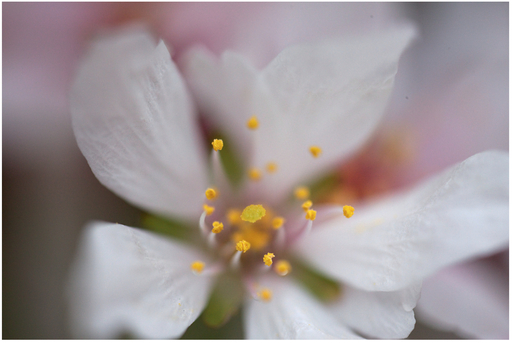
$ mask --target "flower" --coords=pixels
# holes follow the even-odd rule
[[[246,335],[250,338],[356,338],[361,337],[398,338],[407,336],[415,324],[413,309],[418,299],[422,280],[433,271],[468,258],[488,254],[508,244],[508,154],[495,151],[480,153],[409,190],[360,206],[314,205],[304,185],[350,155],[372,134],[387,102],[400,55],[414,35],[414,29],[406,26],[362,37],[288,47],[260,72],[239,54],[225,52],[220,60],[198,48],[183,57],[184,74],[200,112],[208,114],[209,126],[225,133],[226,141],[212,141],[209,169],[191,97],[163,41],[156,44],[146,32],[131,28],[96,41],[77,74],[71,97],[73,125],[78,144],[98,179],[117,194],[149,212],[200,224],[189,230],[196,239],[186,243],[146,231],[117,224],[93,223],[84,231],[69,286],[72,328],[77,336],[114,337],[126,331],[143,338],[179,337],[206,307],[217,300],[218,290],[235,310],[243,300]],[[232,185],[220,158],[229,146],[240,157],[247,173],[240,184]],[[328,302],[321,302],[303,288],[310,281],[325,280],[316,286]]]
[[[413,132],[416,145],[414,160],[401,170],[400,183],[412,184],[478,152],[490,149],[508,150],[509,145],[508,44],[508,10],[501,4],[449,4],[445,3],[427,10],[428,14],[421,19],[421,43],[413,46],[401,60],[400,71],[387,114],[391,114]],[[494,339],[509,338],[508,306],[509,296],[508,282],[509,278],[508,267],[495,258],[487,258],[479,263],[472,261],[443,270],[425,280],[422,287],[422,296],[415,309],[416,318],[420,323],[456,333],[460,337]]]

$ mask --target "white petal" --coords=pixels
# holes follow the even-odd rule
[[[103,184],[128,201],[149,211],[187,218],[191,218],[199,214],[206,182],[206,169],[190,101],[183,83],[164,43],[160,42],[157,46],[149,35],[143,31],[127,30],[97,40],[81,66],[71,94],[71,107],[74,131],[80,148],[96,176]]]
[[[199,315],[205,306],[211,283],[210,277],[192,274],[190,264],[197,260],[208,261],[204,256],[189,247],[155,234],[117,224],[95,223],[86,229],[81,240],[77,258],[73,267],[68,290],[72,330],[77,337],[100,338],[112,338],[127,332],[141,338],[171,338],[180,336]]]
[[[504,270],[498,268],[488,261],[479,260],[472,262],[446,269],[425,280],[421,299],[418,304],[417,313],[418,319],[442,330],[456,332],[461,336],[485,339],[509,339],[509,298],[508,273]]]
[[[272,298],[270,302],[262,302],[248,297],[245,307],[245,331],[248,339],[343,339],[348,338],[353,339],[360,338],[345,327],[335,321],[334,317],[330,315],[325,307],[315,300],[297,285],[288,278],[267,277],[261,280],[259,287],[272,289]]]
[[[415,324],[414,312],[412,310],[415,306],[419,298],[421,286],[417,285],[404,290],[391,292],[370,292],[356,289],[346,285],[344,285],[341,299],[330,306],[334,316],[340,321],[347,325],[351,328],[371,338],[397,339],[407,337],[413,329]]]
[[[284,50],[263,71],[258,72],[244,59],[232,53],[223,55],[220,64],[204,53],[192,52],[188,57],[186,75],[204,111],[211,113],[224,130],[237,139],[248,163],[255,167],[262,168],[270,161],[275,161],[279,166],[279,172],[260,185],[262,190],[276,199],[286,195],[296,183],[312,176],[346,157],[361,145],[376,127],[391,91],[399,57],[414,35],[414,30],[410,27],[403,28],[352,39],[328,41],[316,44],[294,46]],[[246,128],[246,121],[255,114],[261,123],[255,134]],[[319,145],[323,150],[322,156],[314,161],[309,151],[311,145]],[[254,147],[254,154],[247,155],[252,143]],[[233,81],[237,82],[228,88],[222,86]]]
[[[202,112],[212,116],[218,129],[225,133],[229,134],[235,144],[234,149],[239,152],[247,162],[250,149],[250,138],[249,131],[246,127],[247,120],[253,115],[255,84],[258,77],[258,72],[246,59],[237,54],[227,51],[222,56],[221,61],[217,61],[215,57],[205,49],[196,48],[190,51],[185,58],[184,74],[188,82],[199,107]]]
[[[318,225],[308,238],[298,242],[298,251],[318,268],[330,275],[361,289],[391,291],[406,287],[413,282],[419,281],[442,267],[473,257],[489,254],[508,246],[508,153],[491,151],[476,155],[418,186],[411,191],[376,203],[365,208],[358,209],[350,220],[342,216]]]

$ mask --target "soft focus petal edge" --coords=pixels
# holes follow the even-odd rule
[[[105,34],[94,40],[81,64],[71,91],[70,102],[73,129],[80,149],[86,158],[94,174],[102,184],[131,203],[151,212],[173,216],[183,219],[194,219],[199,213],[207,176],[205,155],[197,125],[194,108],[183,81],[171,59],[165,44],[161,41],[157,44],[152,36],[141,27],[126,27]]]
[[[188,327],[199,315],[206,304],[212,281],[210,276],[193,274],[190,269],[190,264],[197,260],[205,260],[203,254],[191,247],[156,234],[123,225],[100,222],[92,222],[85,228],[79,241],[78,252],[73,263],[66,291],[69,302],[69,310],[71,330],[75,337],[100,338],[116,338],[126,333],[142,338],[175,338],[181,336]]]

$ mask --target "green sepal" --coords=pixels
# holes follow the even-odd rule
[[[326,194],[331,193],[334,188],[340,183],[339,176],[334,172],[325,175],[317,179],[309,185],[310,193],[310,198],[314,201],[320,197]]]
[[[309,198],[314,203],[320,198],[332,192],[335,188],[341,181],[339,176],[335,172],[331,172],[322,176],[318,178],[313,179],[306,182],[303,185],[309,188],[310,194]],[[293,191],[289,194],[288,201],[290,203],[295,203],[297,200],[294,195]]]
[[[241,310],[234,314],[229,321],[222,326],[217,328],[213,328],[206,325],[204,321],[199,319],[193,322],[185,332],[181,338],[186,340],[189,339],[201,340],[212,339],[236,339],[240,340],[245,338],[244,332],[243,321]]]
[[[193,232],[193,228],[189,225],[175,220],[154,215],[153,214],[143,213],[141,217],[141,226],[146,229],[159,233],[173,237],[180,240],[191,241],[195,238],[193,233],[197,233],[197,230]]]
[[[293,271],[289,274],[300,283],[299,284],[303,287],[319,300],[326,303],[332,302],[340,297],[342,293],[342,285],[324,274],[307,265],[306,263],[298,259],[294,259],[290,261],[293,267]]]
[[[231,272],[227,272],[218,276],[215,287],[212,292],[208,303],[202,315],[203,320],[209,327],[217,328],[227,323],[232,316],[237,312],[243,301],[244,287],[239,274]]]

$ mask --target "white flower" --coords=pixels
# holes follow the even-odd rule
[[[338,206],[315,206],[306,219],[299,200],[288,200],[295,188],[318,176],[359,148],[376,126],[390,94],[400,55],[415,33],[409,26],[364,37],[290,47],[277,56],[265,69],[258,71],[241,56],[227,51],[219,61],[201,49],[191,51],[184,59],[184,72],[200,111],[206,114],[214,127],[228,135],[230,147],[240,155],[249,174],[238,188],[232,189],[220,162],[221,150],[210,152],[211,174],[191,99],[163,41],[156,44],[144,31],[128,30],[102,39],[94,43],[77,76],[71,99],[74,130],[80,147],[96,176],[105,186],[146,211],[198,224],[192,231],[198,239],[190,245],[146,231],[117,224],[93,223],[84,232],[69,287],[72,328],[77,337],[114,337],[126,331],[143,338],[178,338],[203,311],[214,283],[235,273],[245,287],[244,304],[245,331],[248,338],[356,338],[361,337],[398,338],[407,336],[415,324],[413,310],[418,299],[422,280],[438,269],[471,257],[488,254],[508,244],[508,155],[500,152],[481,153],[407,191],[357,208],[351,218]],[[328,304],[320,302],[295,281],[296,256],[342,285],[342,294]],[[250,227],[229,211],[262,204],[267,214]],[[225,228],[217,234],[208,232],[212,226],[221,229],[214,221],[222,222]],[[217,187],[216,197],[204,195],[209,186]],[[286,220],[273,226],[271,219],[280,216]],[[203,203],[216,208],[209,216],[208,209]]]

